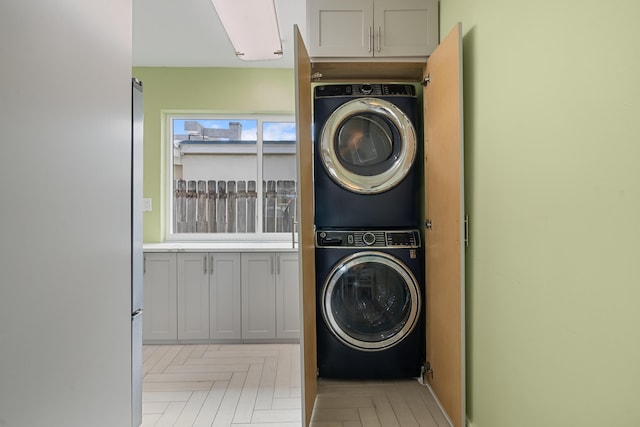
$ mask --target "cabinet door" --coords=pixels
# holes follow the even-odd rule
[[[392,57],[428,56],[438,46],[438,0],[374,0],[373,44],[375,56]]]
[[[304,422],[305,426],[309,425],[314,404],[317,393],[317,366],[315,310],[316,302],[315,275],[315,248],[313,204],[313,181],[312,170],[313,160],[311,132],[312,119],[311,108],[312,103],[311,94],[311,61],[298,27],[294,26],[295,71],[297,160],[298,192],[297,204],[300,271],[301,293],[304,304],[301,316],[303,320],[300,341],[301,351],[303,355],[302,400]]]
[[[210,255],[209,262],[210,277],[209,281],[210,291],[210,339],[241,339],[241,278],[240,253],[215,253]]]
[[[144,294],[143,301],[144,316],[143,325],[143,341],[168,340],[173,341],[177,340],[176,282],[176,255],[171,253],[145,253],[143,261],[143,290]]]
[[[300,301],[298,253],[285,253],[277,255],[276,272],[276,338],[291,338],[296,339],[300,337]]]
[[[309,0],[307,3],[308,29],[311,56],[318,57],[370,57],[373,53],[373,2],[369,0]]]
[[[242,339],[272,339],[276,337],[275,326],[275,258],[274,254],[251,253],[241,254],[242,276]]]
[[[462,35],[459,23],[436,49],[428,61],[424,75],[430,77],[430,83],[426,86],[424,95],[425,127],[425,220],[431,220],[431,226],[425,231],[426,249],[426,355],[431,371],[427,376],[427,380],[455,427],[463,427],[465,422],[465,334],[464,289],[465,285],[464,266],[464,227],[462,97]]]
[[[209,292],[208,253],[182,253],[177,255],[177,266],[178,278],[177,282],[178,296],[177,306],[178,314],[178,340],[209,339]]]

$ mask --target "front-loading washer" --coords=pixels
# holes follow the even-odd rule
[[[415,86],[411,84],[372,84],[339,84],[319,85],[314,88],[314,180],[315,224],[318,228],[416,227],[419,223],[421,176],[422,170],[418,99]]]
[[[348,379],[384,379],[418,377],[424,360],[424,286],[422,280],[422,254],[419,230],[365,231],[329,230],[316,231],[317,344],[318,377]]]

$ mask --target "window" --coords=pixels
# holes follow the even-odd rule
[[[294,117],[256,116],[200,116],[175,114],[168,116],[169,153],[169,201],[167,235],[168,240],[253,240],[290,240],[296,211],[296,133]]]

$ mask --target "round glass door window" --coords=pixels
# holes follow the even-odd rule
[[[376,252],[361,252],[343,259],[332,271],[325,284],[322,296],[322,314],[326,324],[334,335],[347,346],[360,350],[371,351],[379,351],[389,348],[401,341],[414,329],[420,313],[421,299],[418,285],[414,276],[401,261],[387,254]]]
[[[325,169],[333,180],[347,190],[361,194],[367,194],[384,192],[394,187],[406,176],[414,162],[417,149],[416,132],[410,120],[397,106],[384,100],[373,98],[362,98],[345,103],[334,111],[325,124],[321,133],[320,154]]]

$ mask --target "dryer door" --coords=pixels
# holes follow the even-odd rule
[[[331,272],[324,285],[322,296],[322,316],[331,333],[346,345],[358,350],[371,351],[384,350],[395,345],[404,339],[415,327],[419,317],[421,302],[419,286],[413,274],[399,259],[381,252],[367,251],[351,255],[341,260]]]
[[[417,150],[416,131],[409,118],[395,105],[382,99],[372,98],[358,98],[343,104],[334,111],[325,123],[320,136],[320,154],[323,165],[330,177],[338,184],[349,191],[360,194],[372,194],[384,192],[394,187],[404,179],[414,162]]]

